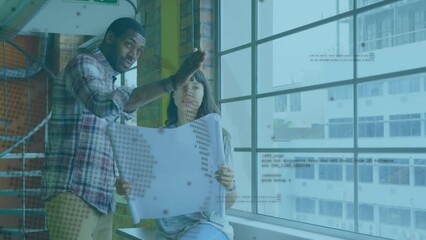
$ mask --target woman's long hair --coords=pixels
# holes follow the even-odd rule
[[[203,85],[204,92],[202,102],[198,110],[196,118],[202,117],[210,113],[220,113],[219,109],[215,103],[210,89],[210,85],[207,81],[202,71],[198,70],[192,77],[196,79],[195,80]],[[167,119],[165,122],[166,126],[170,126],[176,124],[178,120],[177,107],[174,101],[173,94],[170,94],[170,98],[167,110]]]

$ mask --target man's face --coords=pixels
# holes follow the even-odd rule
[[[137,60],[144,50],[145,40],[140,34],[130,29],[125,32],[125,33],[118,37],[116,37],[112,32],[111,43],[111,53],[108,60],[115,71],[122,73],[129,69],[133,64]]]

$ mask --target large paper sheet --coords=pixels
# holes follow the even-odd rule
[[[142,219],[161,218],[202,211],[217,211],[224,215],[224,190],[215,178],[215,172],[224,161],[221,118],[218,114],[209,114],[197,120],[176,128],[163,128],[159,129],[130,126],[119,124],[112,124],[108,130],[120,176],[130,182],[132,191],[127,199],[134,223],[138,223]]]

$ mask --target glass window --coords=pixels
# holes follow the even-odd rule
[[[422,103],[426,101],[426,74],[419,70],[424,68],[424,53],[418,49],[426,49],[426,0],[387,1],[379,0],[326,1],[320,5],[312,0],[298,2],[275,0],[253,0],[245,2],[241,15],[246,23],[240,25],[242,36],[224,35],[224,29],[238,29],[232,19],[241,17],[237,10],[221,9],[218,13],[227,12],[226,18],[220,16],[221,43],[229,41],[229,45],[223,45],[217,54],[220,65],[218,74],[220,90],[218,94],[220,100],[224,126],[231,131],[237,150],[250,156],[251,165],[257,168],[247,180],[253,188],[253,205],[239,208],[246,213],[236,212],[231,213],[257,219],[260,214],[265,221],[277,222],[286,226],[306,228],[306,223],[337,229],[348,230],[343,234],[358,233],[398,240],[416,237],[423,233],[426,208],[426,192],[422,190],[426,184],[426,149],[426,112]],[[221,8],[235,4],[222,0]],[[252,23],[256,24],[250,29],[244,29]],[[247,8],[252,11],[247,20]],[[358,169],[354,168],[356,158]],[[347,237],[355,239],[360,235]]]
[[[410,212],[408,209],[404,209],[388,207],[380,207],[379,209],[380,221],[383,225],[384,224],[399,226],[404,226],[408,227],[411,225],[411,221]]]
[[[341,0],[337,1],[333,0],[322,0],[321,2],[313,0],[285,1],[280,0],[260,0],[258,6],[258,24],[259,28],[258,33],[258,38],[263,38],[297,27],[329,17],[333,16],[351,9],[352,7],[349,0]],[[298,14],[301,12],[305,14]]]
[[[293,112],[298,112],[302,111],[301,100],[301,94],[299,93],[292,93],[294,94],[290,94],[290,111]]]
[[[401,1],[368,11],[362,13],[358,15],[357,20],[358,24],[357,28],[358,42],[357,48],[358,52],[358,76],[362,77],[423,67],[425,66],[418,60],[422,58],[422,52],[417,50],[426,48],[426,37],[425,33],[426,29],[425,25],[420,23],[426,5],[426,1],[418,0],[412,1]]]
[[[308,198],[296,197],[295,202],[296,203],[295,210],[296,212],[301,213],[315,214],[315,200],[313,199]]]
[[[250,116],[251,112],[250,101],[240,101],[238,102],[227,103],[221,105],[222,109],[221,108],[223,127],[230,133],[232,137],[232,142],[234,147],[251,147],[251,130],[250,132],[251,124],[251,118],[245,116]]]
[[[326,100],[328,89],[318,90],[303,92],[296,95],[288,94],[262,98],[258,99],[258,118],[257,135],[259,147],[270,148],[296,147],[301,148],[314,145],[321,148],[336,146],[343,147],[349,147],[353,142],[350,137],[353,131],[353,122],[347,122],[327,123],[327,118],[352,116],[353,110],[353,100],[342,102],[336,101],[330,102]],[[291,96],[295,96],[296,101],[300,106],[300,111],[290,111],[290,102]],[[326,138],[338,138],[339,136],[341,141],[324,141]],[[347,128],[348,133],[337,132],[339,128]]]
[[[287,95],[280,95],[275,97],[275,112],[286,112],[287,110]]]
[[[319,167],[319,178],[320,180],[324,180],[341,181],[342,179],[342,165],[340,164],[320,164]],[[337,162],[337,159],[324,158],[320,158],[320,162]]]
[[[368,83],[360,84],[358,87],[358,98],[364,98],[369,97],[382,96],[383,94],[384,83],[382,82],[374,82],[372,83]]]
[[[424,159],[414,159],[415,168],[414,169],[414,176],[415,186],[426,186],[426,160]]]
[[[384,1],[382,0],[356,0],[357,2],[357,7],[362,7],[373,4],[379,2]]]
[[[246,0],[235,0],[231,1],[220,1],[220,13],[221,23],[227,23],[225,24],[221,24],[221,30],[220,34],[221,38],[221,49],[222,51],[239,46],[240,45],[249,43],[251,36],[251,4]]]
[[[116,88],[121,86],[125,86],[133,88],[137,88],[137,60],[127,71],[121,74],[116,76],[116,80],[114,82],[114,87]],[[137,126],[137,118],[136,113],[132,118],[127,120],[123,117],[118,119],[124,124],[129,125]]]
[[[251,211],[252,207],[253,198],[252,189],[252,184],[251,180],[252,176],[251,157],[251,154],[246,152],[233,152],[233,164],[235,179],[237,185],[238,193],[238,197],[235,202],[232,208],[244,211]]]
[[[319,214],[324,216],[337,217],[342,217],[342,204],[341,202],[322,200],[320,200],[319,203]]]
[[[221,58],[221,98],[224,99],[243,96],[249,95],[251,92],[251,63],[250,50],[251,49],[247,48],[242,50],[224,55]]]
[[[124,73],[123,72],[124,78],[124,86],[135,88],[137,87],[137,72],[136,63],[138,62],[135,62],[131,69]],[[135,116],[132,118],[128,120],[124,120],[124,121],[126,125],[130,125],[137,126],[137,118],[135,113]]]
[[[358,181],[364,183],[372,183],[373,181],[373,166],[359,163],[358,166]],[[353,165],[346,165],[346,180],[349,181],[353,181]],[[371,163],[371,159],[360,159],[357,161],[362,162],[366,162],[370,161]]]
[[[263,93],[286,89],[290,89],[298,87],[349,79],[353,76],[353,57],[350,53],[350,47],[349,32],[351,23],[351,19],[343,19],[339,21],[327,24],[314,28],[286,37],[263,43],[258,46],[258,60],[257,58],[258,72],[257,81],[259,93]]]
[[[416,222],[415,227],[419,229],[423,229],[422,230],[426,229],[426,211],[415,211],[415,220]]]
[[[329,119],[329,123],[328,130],[329,128],[329,133],[328,133],[330,138],[349,138],[353,137],[353,122],[352,118],[340,118],[336,119]]]
[[[373,116],[371,117],[359,117],[359,130],[358,128],[359,133],[358,136],[361,137],[383,137],[384,135],[384,125],[383,116]]]
[[[421,127],[420,114],[405,114],[401,115],[391,115],[390,118],[390,136],[392,137],[403,136],[420,136],[421,134]]]
[[[410,78],[389,80],[388,84],[389,86],[389,94],[398,94],[415,92],[419,92],[420,90],[420,79],[416,77],[412,77]]]
[[[313,163],[315,162],[313,157],[306,158],[300,157],[296,157],[295,160],[297,162],[304,163],[295,168],[295,178],[298,179],[315,179],[315,166]]]
[[[347,85],[343,86],[335,87],[328,89],[328,99],[329,101],[344,100],[349,100],[353,99],[353,88],[350,86]]]
[[[374,207],[373,205],[361,204],[358,207],[359,220],[364,221],[370,221],[370,222],[374,221]],[[347,218],[352,219],[354,218],[354,205],[353,203],[349,203],[346,205],[347,209]]]
[[[381,165],[379,168],[379,179],[380,183],[386,184],[409,185],[410,181],[410,173],[408,163],[408,159],[393,159],[381,158],[376,161]]]

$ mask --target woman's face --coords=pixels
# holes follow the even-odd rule
[[[202,102],[204,94],[204,88],[202,84],[196,81],[194,77],[193,77],[183,85],[173,92],[174,103],[179,111],[185,111],[190,112],[197,113],[200,106]]]

